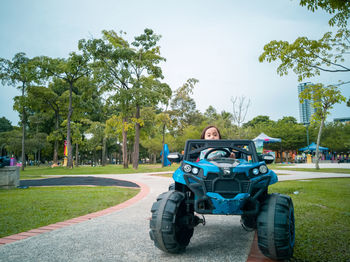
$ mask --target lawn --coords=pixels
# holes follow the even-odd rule
[[[33,179],[42,178],[47,175],[73,175],[80,174],[78,175],[87,174],[124,174],[141,173],[160,172],[169,171],[170,173],[176,170],[180,165],[174,163],[170,166],[161,168],[161,164],[141,164],[137,170],[130,167],[128,169],[124,169],[122,165],[113,165],[90,167],[92,166],[81,166],[70,169],[61,166],[59,167],[53,167],[53,168],[45,166],[39,167],[34,167],[30,166],[26,167],[24,171],[20,171],[20,179]],[[323,168],[319,170],[312,168],[283,168],[278,163],[273,165],[268,165],[269,168],[275,170],[291,170],[298,171],[319,172],[342,173],[346,173],[350,174],[350,169],[327,168]]]
[[[348,178],[334,178],[330,179],[317,179],[302,181],[284,181],[270,186],[269,192],[277,192],[290,195],[293,199],[295,211],[296,237],[296,244],[292,261],[350,261],[350,179]],[[297,190],[298,194],[294,194]]]
[[[95,174],[93,175],[100,174],[125,174],[138,173],[161,172],[167,171],[171,172],[175,170],[180,164],[172,164],[171,166],[162,168],[160,164],[144,164],[138,166],[140,167],[136,170],[131,167],[124,169],[122,165],[116,165],[98,166],[94,167],[90,166],[82,166],[76,167],[72,169],[68,169],[64,167],[46,167],[48,166],[42,167],[29,167],[31,166],[26,167],[24,171],[20,171],[20,179],[32,179],[41,178],[46,175],[58,175]]]
[[[32,187],[28,189],[14,189],[10,190],[0,189],[0,237],[6,236],[26,231],[43,226],[77,217],[104,209],[116,205],[129,199],[136,195],[140,189],[133,189],[113,187]]]

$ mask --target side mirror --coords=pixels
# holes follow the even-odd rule
[[[273,155],[269,154],[262,154],[258,156],[259,160],[261,161],[265,161],[266,164],[270,164],[274,162],[275,159]]]
[[[177,152],[173,152],[175,153],[169,153],[167,157],[169,161],[173,163],[173,162],[178,163],[182,161],[183,157],[184,156]]]

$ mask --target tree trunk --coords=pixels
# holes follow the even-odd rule
[[[282,141],[280,144],[280,163],[283,163],[283,158],[282,157],[283,153],[282,148]]]
[[[76,145],[76,150],[75,165],[76,167],[79,166],[79,147],[77,142]]]
[[[127,144],[127,131],[125,129],[126,118],[124,117],[122,121],[122,130],[123,144],[122,148],[123,162],[123,166],[124,168],[128,168],[128,161]]]
[[[164,163],[165,159],[164,152],[165,136],[165,124],[163,125],[162,136],[162,157],[161,159],[162,167],[164,167]]]
[[[130,164],[134,163],[132,161],[133,157],[133,153],[131,152],[131,148],[128,152],[128,156],[129,164]]]
[[[58,164],[58,143],[57,139],[54,143],[54,149],[53,160],[53,164],[56,165]]]
[[[140,124],[138,121],[140,118],[140,106],[138,105],[136,105],[136,115],[135,115],[137,122],[136,120],[135,129],[135,135],[134,144],[133,161],[133,167],[134,169],[138,169],[139,155],[139,147],[140,129]]]
[[[67,147],[68,155],[67,168],[73,168],[73,157],[72,153],[71,136],[71,127],[70,123],[72,114],[73,113],[72,102],[72,89],[73,87],[71,83],[70,82],[69,95],[69,105],[67,121]]]
[[[22,166],[21,168],[23,172],[26,165],[25,152],[25,118],[26,118],[24,105],[23,104],[22,113]],[[22,100],[24,97],[24,93],[25,85],[23,82],[22,91]]]
[[[315,165],[316,169],[320,169],[319,164],[319,152],[320,140],[321,136],[324,123],[325,119],[326,118],[322,118],[319,130],[317,139],[316,152],[315,156],[316,158],[316,163]]]
[[[108,138],[104,137],[103,138],[102,145],[103,143],[102,152],[102,166],[105,166],[106,164],[106,145],[107,139]]]
[[[53,163],[54,165],[58,165],[58,140],[55,140],[54,145]],[[58,131],[59,127],[59,117],[58,112],[55,112],[56,117],[55,130]]]

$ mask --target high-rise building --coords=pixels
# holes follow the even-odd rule
[[[304,100],[303,104],[299,102],[299,109],[300,119],[300,123],[307,124],[309,125],[312,114],[316,111],[312,106],[312,101],[310,100]],[[298,94],[299,96],[301,92],[306,89],[308,85],[313,84],[309,82],[305,82],[307,83],[302,83],[298,85]]]

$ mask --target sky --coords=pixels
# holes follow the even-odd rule
[[[67,58],[70,52],[78,51],[77,44],[80,39],[101,38],[101,30],[123,31],[127,33],[126,38],[131,41],[134,37],[142,34],[145,28],[150,28],[162,37],[159,43],[162,55],[167,61],[161,65],[165,82],[174,90],[180,87],[190,78],[196,78],[200,82],[195,86],[193,97],[199,110],[203,113],[211,104],[218,112],[225,111],[232,112],[231,97],[244,96],[251,101],[245,123],[258,115],[267,115],[274,121],[286,116],[293,116],[300,122],[297,85],[297,77],[292,71],[286,76],[281,77],[276,73],[277,63],[259,63],[258,58],[263,51],[263,46],[272,40],[294,41],[297,37],[306,36],[310,39],[320,39],[324,32],[333,30],[328,26],[329,15],[322,10],[313,13],[300,6],[298,0],[270,0],[266,1],[256,0],[245,1],[231,0],[179,0],[175,1],[165,0],[39,0],[1,0],[0,5],[0,57],[11,60],[17,52],[24,52],[29,58],[43,55],[55,58]],[[17,125],[19,120],[18,113],[13,110],[13,98],[21,93],[14,87],[0,85],[0,117],[5,117],[11,121],[13,125]],[[348,81],[344,73],[323,73],[318,77],[304,80],[303,82],[334,84],[339,80]],[[350,108],[343,104],[334,106],[328,121],[341,117],[350,117]],[[340,88],[344,96],[350,98],[350,85],[345,85]]]

